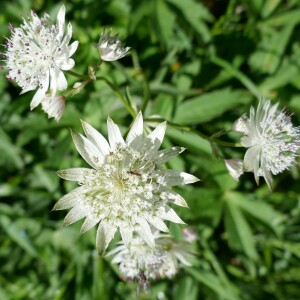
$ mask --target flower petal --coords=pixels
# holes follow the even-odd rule
[[[67,71],[73,68],[75,64],[75,61],[73,59],[69,58],[68,59],[64,59],[58,60],[56,62],[56,66],[62,70]]]
[[[80,232],[82,234],[89,230],[93,227],[100,221],[99,218],[96,218],[90,215],[88,216],[87,216],[84,222],[81,227]]]
[[[55,68],[54,73],[55,71],[55,76],[57,83],[57,89],[61,91],[67,89],[67,82],[64,74],[60,69],[56,68]]]
[[[116,227],[110,225],[103,221],[99,224],[97,231],[96,238],[96,247],[99,255],[103,255],[104,252],[113,238],[117,229]]]
[[[90,141],[96,146],[97,146],[100,151],[104,157],[108,155],[110,152],[110,147],[106,139],[94,128],[89,124],[88,123],[81,120],[81,121],[85,134]]]
[[[147,149],[149,149],[148,152],[150,156],[151,157],[160,147],[164,137],[166,131],[167,123],[166,121],[157,126],[145,139],[144,147]]]
[[[155,246],[155,242],[154,237],[151,231],[150,227],[148,223],[145,219],[141,218],[138,219],[138,224],[140,225],[139,229],[136,230],[140,237],[152,248],[156,247]]]
[[[70,57],[74,54],[78,47],[79,43],[78,41],[74,41],[71,45],[70,44],[64,52],[64,56],[65,54],[68,58]]]
[[[95,177],[95,171],[91,169],[87,168],[69,168],[71,169],[66,169],[57,171],[57,173],[61,178],[72,181],[77,181],[81,182],[83,179],[87,177],[91,178],[91,179]]]
[[[64,220],[63,225],[66,226],[67,226],[74,223],[83,218],[88,214],[88,210],[86,210],[83,206],[79,205],[75,206],[69,211]]]
[[[245,134],[248,134],[248,129],[246,125],[246,123],[248,118],[246,114],[243,115],[234,122],[231,129],[236,132],[241,132]]]
[[[159,230],[163,232],[167,232],[168,234],[169,230],[168,228],[162,220],[161,218],[154,216],[148,216],[150,217],[146,217],[147,221],[152,225]]]
[[[67,28],[67,32],[63,39],[63,40],[60,46],[61,49],[65,49],[69,43],[71,39],[72,35],[72,27],[71,23],[68,23]]]
[[[255,168],[254,166],[258,160],[260,156],[260,150],[261,152],[260,146],[256,145],[248,149],[245,154],[244,159],[244,167],[245,171],[249,172],[253,172]]]
[[[83,193],[85,190],[85,188],[83,187],[78,187],[73,190],[58,200],[58,201],[54,206],[52,210],[61,210],[68,209],[80,203],[80,201],[83,197]]]
[[[101,165],[104,160],[103,156],[93,143],[83,136],[71,130],[71,134],[76,148],[77,150],[86,162],[95,169],[96,169]]]
[[[38,89],[38,90],[34,96],[30,104],[30,109],[32,110],[39,105],[45,96],[47,91],[49,87],[49,76],[50,78],[49,72],[47,72],[43,82],[42,85],[42,87]]]
[[[172,186],[188,184],[194,183],[200,180],[196,177],[192,175],[181,171],[175,170],[164,170],[163,172],[162,170],[162,175],[165,179],[167,187],[168,186]]]
[[[172,147],[172,148],[159,151],[157,154],[157,156],[155,158],[156,163],[160,164],[164,164],[166,162],[170,160],[177,155],[181,153],[186,149],[182,147]]]
[[[131,243],[132,237],[132,229],[128,228],[121,227],[119,228],[123,243],[127,246]]]
[[[244,167],[243,160],[239,159],[226,159],[228,160],[224,160],[225,164],[226,167],[230,175],[234,180],[238,181],[240,176],[244,173]]]
[[[160,217],[165,220],[167,220],[176,223],[181,224],[185,224],[185,223],[176,213],[173,209],[166,205],[163,209],[161,209],[160,213]]]
[[[126,138],[126,143],[133,148],[136,149],[138,148],[141,142],[143,135],[143,117],[141,112],[139,112],[128,134]]]
[[[108,118],[107,121],[108,137],[110,146],[112,151],[119,145],[125,145],[125,143],[118,126],[111,120],[113,119]]]
[[[59,40],[57,41],[61,41],[62,38],[64,33],[65,16],[65,7],[66,6],[62,5],[58,13],[57,18],[57,22],[58,32],[56,38]]]

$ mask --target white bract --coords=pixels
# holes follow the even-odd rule
[[[123,45],[118,38],[118,34],[114,35],[116,36],[111,36],[111,30],[108,30],[104,29],[101,34],[99,42],[97,45],[101,58],[105,61],[114,61],[123,58],[128,52],[130,48],[131,47],[124,47],[124,43]]]
[[[64,223],[68,225],[82,218],[86,217],[80,232],[85,232],[99,223],[96,239],[98,252],[102,254],[114,236],[115,232],[119,230],[123,241],[127,246],[131,241],[133,232],[137,232],[146,242],[149,246],[154,247],[155,243],[149,224],[166,233],[168,229],[164,222],[166,220],[178,223],[184,223],[169,205],[170,203],[187,207],[185,200],[179,195],[170,189],[171,186],[187,184],[199,181],[195,176],[180,171],[163,169],[161,165],[180,153],[185,149],[178,147],[165,150],[158,150],[163,140],[166,128],[166,122],[160,123],[147,137],[143,137],[143,118],[140,112],[132,125],[125,141],[123,138],[117,125],[109,118],[107,122],[108,132],[108,142],[99,132],[86,122],[82,122],[86,137],[72,131],[73,140],[78,151],[81,155],[92,168],[76,168],[59,171],[58,173],[62,178],[78,182],[80,186],[60,199],[55,206],[55,210],[72,208],[66,217]]]
[[[144,240],[139,237],[134,237],[131,243],[128,247],[121,242],[115,249],[108,253],[108,256],[113,255],[112,263],[119,264],[119,268],[123,277],[128,280],[137,280],[138,283],[143,283],[148,281],[151,279],[156,280],[160,278],[171,278],[175,276],[181,266],[192,266],[189,260],[192,256],[188,247],[186,244],[173,241],[169,235],[162,235],[154,232],[155,240],[155,246],[153,249],[146,244]]]
[[[241,144],[248,149],[245,154],[243,165],[245,171],[253,172],[258,185],[260,177],[264,177],[271,190],[272,176],[284,171],[294,164],[297,156],[297,152],[300,146],[300,127],[293,127],[290,116],[283,110],[279,112],[278,107],[279,103],[271,105],[270,100],[260,100],[257,110],[251,107],[249,117],[244,115],[235,122],[233,126],[233,130],[242,133]],[[236,175],[241,171],[239,163],[236,163]]]
[[[32,110],[41,103],[50,87],[51,95],[55,95],[57,90],[65,90],[67,87],[67,82],[62,70],[70,70],[75,64],[74,60],[70,58],[74,53],[78,46],[78,40],[69,45],[70,40],[72,36],[72,27],[70,22],[67,27],[67,32],[64,36],[65,24],[65,8],[63,5],[58,12],[56,25],[52,24],[49,15],[45,14],[41,20],[33,11],[27,19],[23,18],[23,24],[16,28],[11,25],[11,38],[7,40],[5,58],[4,60],[9,71],[6,76],[12,80],[16,81],[21,88],[23,93],[33,90],[38,89],[33,98],[30,105]]]
[[[65,97],[62,96],[46,94],[42,100],[41,102],[42,108],[48,115],[49,118],[54,118],[57,122],[60,119],[63,113],[65,106]]]
[[[226,159],[225,161],[224,159],[225,165],[229,173],[233,178],[234,180],[238,181],[240,176],[244,173],[244,164],[243,160],[239,159]]]

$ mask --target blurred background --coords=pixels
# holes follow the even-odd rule
[[[80,119],[85,120],[106,135],[106,119],[109,114],[125,133],[132,119],[110,88],[100,81],[93,82],[79,94],[67,99],[65,112],[59,123],[48,117],[39,107],[30,113],[29,105],[34,93],[30,92],[19,96],[20,88],[5,78],[6,71],[2,69],[0,86],[0,299],[74,299],[78,300],[101,299],[168,299],[189,300],[280,299],[285,300],[300,299],[300,205],[299,166],[274,177],[274,189],[271,193],[264,181],[257,188],[252,173],[245,173],[238,184],[229,176],[222,161],[217,156],[227,158],[243,158],[244,149],[213,147],[204,138],[169,127],[163,147],[175,145],[184,146],[187,150],[169,163],[169,167],[192,173],[203,180],[195,185],[176,189],[187,199],[190,209],[174,208],[183,220],[197,232],[198,238],[192,245],[196,253],[193,268],[181,270],[173,280],[159,280],[151,284],[148,295],[136,296],[136,285],[121,280],[116,266],[110,265],[110,259],[98,257],[95,248],[95,228],[83,235],[79,234],[80,222],[63,229],[62,223],[66,212],[51,212],[56,200],[76,186],[71,182],[60,180],[56,174],[56,170],[86,165],[75,150],[68,128],[82,132]],[[95,46],[104,27],[111,28],[132,49],[131,54],[119,61],[103,64],[98,75],[105,76],[115,83],[139,105],[146,96],[150,100],[144,116],[159,115],[168,120],[196,128],[209,136],[221,130],[229,130],[233,122],[244,113],[248,112],[251,105],[257,106],[260,95],[269,98],[293,115],[294,125],[300,124],[300,6],[299,0],[146,0],[109,0],[103,1],[73,0],[66,2],[66,20],[73,24],[73,40],[79,40],[79,48],[73,57],[77,63],[73,71],[86,75],[88,65],[98,62],[98,53]],[[20,13],[24,15],[32,9],[41,17],[46,12],[55,20],[58,11],[63,2],[51,1],[10,0],[1,2],[0,22],[2,35],[9,36],[8,24],[19,26],[22,21]],[[184,226],[170,225],[172,233],[180,240]],[[238,135],[230,134],[219,138],[225,141],[238,142]],[[79,80],[68,75],[69,88]]]

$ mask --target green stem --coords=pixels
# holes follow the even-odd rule
[[[121,100],[125,107],[134,119],[136,117],[136,113],[129,104],[116,85],[104,77],[100,76],[95,78],[97,79],[95,80],[101,80],[105,82],[116,94],[120,100]]]
[[[79,79],[85,80],[89,79],[89,77],[85,75],[81,75],[73,71],[69,70],[65,72],[68,73],[70,75]]]
[[[239,143],[235,143],[227,142],[216,139],[211,136],[208,136],[202,133],[195,129],[188,126],[179,124],[169,121],[167,121],[169,125],[173,127],[187,132],[191,132],[210,142],[212,142],[225,147],[244,147]],[[152,122],[161,122],[166,121],[165,119],[161,118],[147,118],[149,119],[145,119],[145,121]]]

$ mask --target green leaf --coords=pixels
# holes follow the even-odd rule
[[[220,299],[224,299],[233,300],[238,299],[240,298],[231,291],[227,289],[225,289],[219,280],[219,278],[213,274],[203,270],[199,271],[195,269],[191,268],[185,268],[186,272],[193,276],[196,280],[210,289],[217,294]]]
[[[282,221],[285,217],[280,212],[275,210],[272,206],[265,202],[261,201],[251,201],[243,194],[235,192],[231,192],[229,198],[230,196],[230,201],[240,208],[246,213],[260,222],[271,229],[277,236],[281,236],[283,232],[283,228]]]
[[[164,0],[155,0],[155,12],[153,15],[156,19],[155,25],[157,25],[156,27],[157,35],[159,36],[159,40],[165,48],[169,49],[171,46],[172,39],[173,35],[173,29],[175,21],[175,16],[169,8],[167,4],[166,4]]]
[[[247,256],[253,260],[258,260],[258,255],[255,246],[253,235],[250,227],[248,223],[240,209],[232,200],[229,193],[225,195],[226,204],[225,215],[225,222],[226,232],[228,236],[228,243],[230,247],[234,250],[240,251],[244,252]]]
[[[288,45],[290,38],[295,26],[296,25],[292,23],[285,26],[280,30],[276,28],[268,28],[267,33],[263,32],[267,29],[262,26],[262,41],[257,44],[258,51],[254,52],[251,56],[249,62],[252,68],[261,72],[265,72],[271,74],[275,72],[282,60],[282,57]]]
[[[192,27],[202,38],[204,42],[208,42],[211,38],[210,33],[208,27],[205,23],[205,21],[209,21],[209,22],[213,21],[213,17],[211,13],[209,11],[202,3],[191,0],[184,0],[186,1],[178,0],[168,0],[169,3],[173,4],[176,8],[180,10],[183,15],[185,19]]]
[[[227,88],[225,89],[217,90],[188,100],[184,102],[177,108],[175,116],[174,121],[175,122],[183,124],[194,124],[206,122],[220,116],[227,111],[234,108],[238,105],[248,103],[251,101],[251,96],[250,96],[239,90],[232,90]]]
[[[11,239],[21,247],[25,252],[31,256],[35,257],[39,256],[36,250],[30,241],[27,236],[22,234],[22,228],[18,228],[13,222],[11,222],[9,218],[3,215],[1,216],[0,217],[0,223],[5,231]]]
[[[194,278],[190,277],[184,277],[179,280],[179,281],[175,286],[173,297],[173,299],[182,300],[197,300],[198,298],[198,285]]]
[[[20,156],[20,149],[15,146],[10,140],[9,136],[0,128],[0,152],[2,157],[1,158],[6,160],[11,163],[18,169],[22,169],[24,165],[23,161]]]

